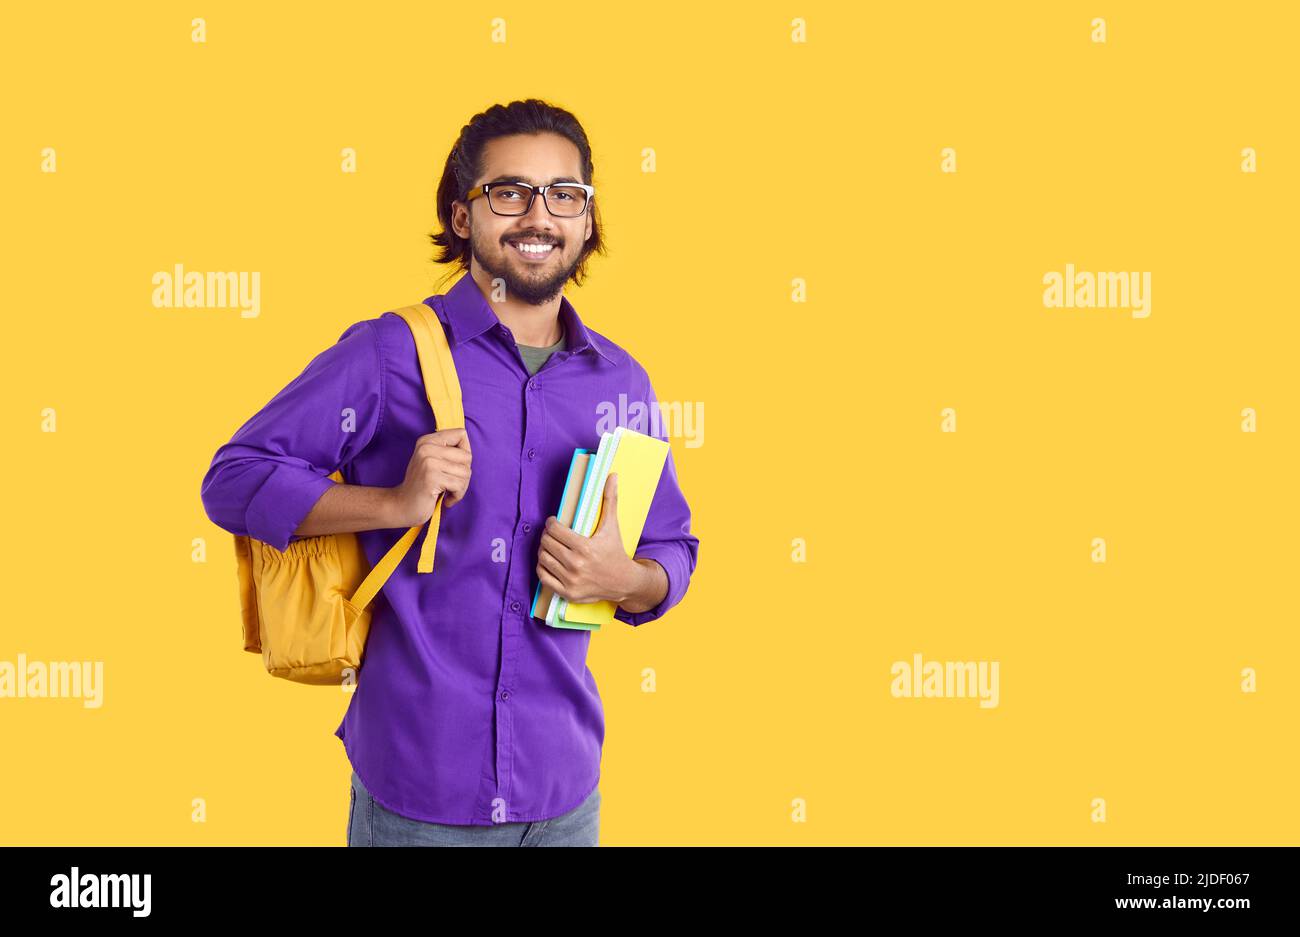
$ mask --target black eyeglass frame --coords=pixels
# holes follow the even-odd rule
[[[564,218],[581,218],[587,213],[594,198],[594,186],[575,182],[558,182],[540,186],[535,186],[522,182],[495,182],[472,187],[465,201],[470,202],[481,196],[488,196],[493,188],[500,186],[522,187],[529,190],[529,200],[523,211],[515,213],[506,213],[495,210],[489,197],[486,202],[493,213],[505,217],[515,217],[526,215],[530,212],[535,199],[539,193],[543,195],[543,202],[548,212],[555,217]],[[575,215],[561,215],[554,212],[545,196],[548,190],[557,187],[575,187],[583,189],[586,193],[586,201],[581,212]]]

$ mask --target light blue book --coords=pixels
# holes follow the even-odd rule
[[[604,492],[605,483],[625,428],[620,426],[611,433],[602,434],[600,447],[586,475],[572,529],[583,536],[589,536],[593,533]],[[558,627],[582,627],[591,630],[599,628],[598,624],[588,624],[568,621],[565,616],[569,602],[556,594],[552,599],[547,621]],[[562,620],[565,624],[559,625]]]
[[[532,617],[545,620],[549,626],[585,630],[595,630],[600,626],[581,623],[569,623],[558,617],[554,622],[547,619],[553,596],[548,589],[546,606],[542,607],[543,586],[539,578],[537,583],[530,611]],[[554,514],[563,523],[564,507],[570,497],[570,489],[574,486],[577,473],[577,464],[581,456],[591,456],[590,450],[578,447],[574,452],[566,477],[565,485],[560,498],[560,506]],[[585,472],[580,484],[584,485],[595,460],[588,458]]]

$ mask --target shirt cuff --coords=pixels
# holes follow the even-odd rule
[[[615,618],[634,626],[658,619],[681,600],[684,596],[689,582],[690,572],[685,555],[686,550],[682,544],[674,542],[663,542],[639,546],[635,554],[635,559],[653,559],[664,568],[668,581],[668,588],[664,598],[654,608],[641,612],[628,612],[617,605],[614,614]]]
[[[294,533],[326,490],[336,484],[332,479],[308,468],[278,463],[249,503],[245,518],[245,525],[250,537],[264,542],[283,552],[294,537]]]

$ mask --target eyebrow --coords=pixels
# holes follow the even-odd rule
[[[535,182],[532,178],[516,175],[501,175],[482,184],[511,183],[525,183],[536,186],[542,184]],[[562,183],[581,183],[581,180],[570,176],[554,177],[549,184]]]

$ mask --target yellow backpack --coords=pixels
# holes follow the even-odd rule
[[[303,538],[289,543],[285,551],[247,536],[235,535],[244,649],[261,655],[269,674],[303,684],[336,685],[356,679],[371,621],[370,603],[409,550],[424,524],[410,527],[371,570],[355,532]],[[465,426],[459,382],[442,324],[428,306],[422,303],[395,310],[411,327],[426,390],[439,430]],[[436,500],[416,570],[420,573],[432,572],[443,498]],[[342,483],[340,470],[327,477]]]

